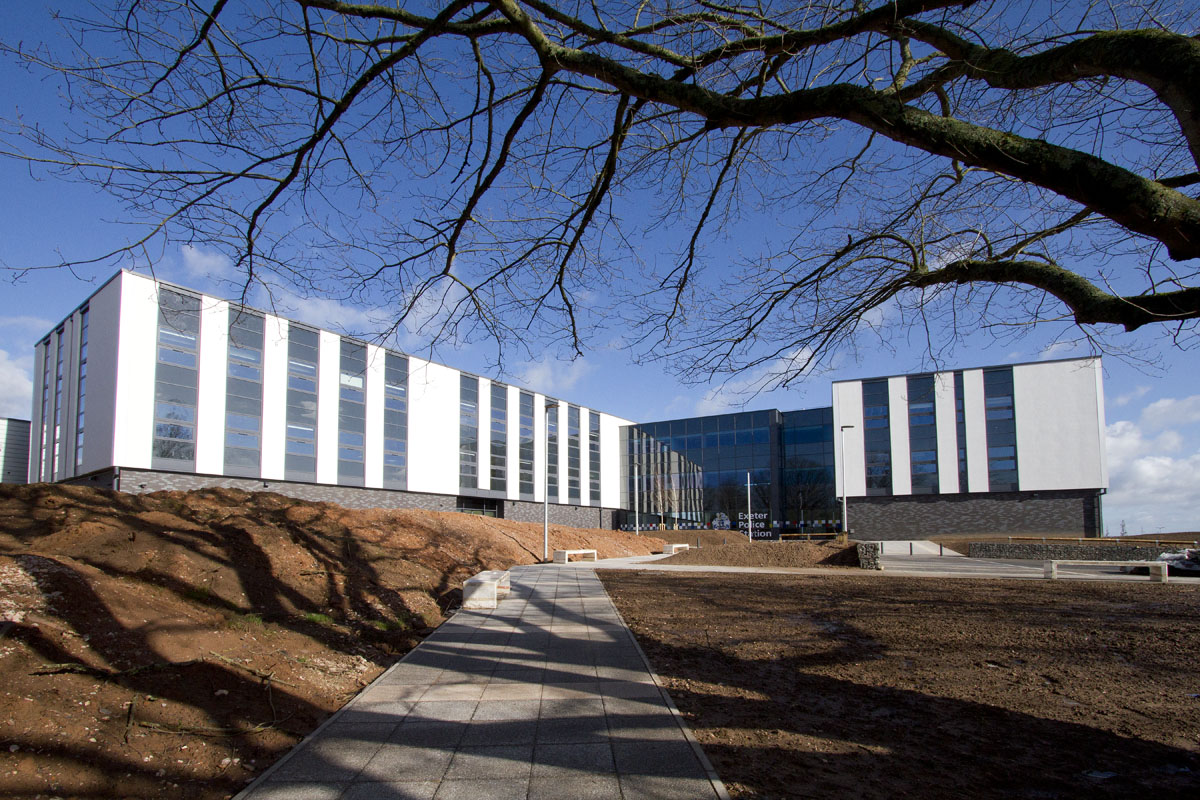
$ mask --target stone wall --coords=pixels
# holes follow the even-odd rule
[[[972,542],[969,547],[969,556],[973,558],[994,558],[1048,560],[1056,559],[1114,561],[1155,561],[1161,553],[1177,551],[1184,545],[1147,546],[1114,544],[1044,544],[1032,542]]]
[[[349,508],[372,508],[395,509],[416,508],[434,511],[455,511],[457,496],[380,489],[169,472],[123,468],[115,480],[112,471],[104,471],[74,479],[71,483],[115,488],[121,491],[137,493],[167,490],[186,491],[214,487],[233,488],[251,492],[272,492],[313,502],[330,502]],[[550,523],[574,527],[613,529],[614,509],[550,504]],[[505,518],[520,521],[541,523],[543,519],[543,504],[525,501],[502,501],[502,513]]]
[[[1019,492],[871,497],[850,498],[848,514],[852,536],[859,539],[888,540],[924,539],[936,535],[966,533],[1009,533],[1015,535],[1051,534],[1055,535],[1098,536],[1099,495],[1097,490],[1066,491]]]
[[[878,542],[857,543],[857,551],[860,568],[876,570],[882,570],[883,568],[880,562],[881,547]]]

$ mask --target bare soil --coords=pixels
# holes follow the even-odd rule
[[[461,597],[461,581],[477,571],[539,561],[542,548],[542,526],[453,513],[349,510],[332,504],[302,502],[274,494],[221,490],[130,495],[89,488],[38,484],[0,487],[0,794],[7,798],[222,798],[231,796],[421,639]],[[552,527],[552,548],[595,548],[602,557],[658,553],[663,543],[653,537]]]
[[[666,542],[688,544],[692,547],[706,547],[737,543],[749,543],[749,539],[746,535],[734,530],[724,531],[694,530],[690,531],[682,530],[651,531],[647,535],[654,536]]]
[[[809,576],[606,572],[599,574],[734,797],[1107,798],[1127,797],[1194,798],[1200,795],[1200,637],[1195,636],[1200,587],[1183,585],[955,580],[889,577],[885,574]]]
[[[799,568],[826,566],[858,567],[857,549],[829,542],[809,542],[795,541],[773,542],[744,542],[733,543],[687,550],[654,563],[659,564],[679,564],[713,566],[774,567]]]

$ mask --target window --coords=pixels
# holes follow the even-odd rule
[[[155,382],[155,410],[152,467],[190,471],[195,470],[195,451],[200,317],[200,298],[160,287],[157,339],[157,360]]]
[[[496,383],[491,383],[491,390],[490,419],[490,445],[490,488],[494,491],[507,491],[507,387]]]
[[[338,450],[338,484],[360,486],[365,485],[365,456],[364,451],[365,429],[366,353],[365,344],[342,339],[340,344]]]
[[[519,397],[519,449],[518,453],[519,463],[518,467],[519,495],[522,500],[534,500],[534,398],[532,394],[522,392]]]
[[[934,382],[933,375],[908,376],[907,383],[910,451],[911,488],[912,494],[935,494],[939,490]]]
[[[57,333],[55,379],[54,420],[52,450],[51,479],[57,478],[61,467],[63,446],[62,436],[63,400],[64,349],[65,341],[65,328],[59,328]]]
[[[567,449],[568,461],[567,481],[568,489],[568,503],[577,504],[581,503],[581,455],[580,432],[580,409],[576,406],[568,406],[568,413]]]
[[[479,433],[478,400],[478,378],[467,375],[460,375],[460,488],[478,488],[478,437]]]
[[[47,467],[49,462],[48,455],[50,451],[50,420],[51,416],[50,397],[51,357],[51,339],[47,338],[43,343],[42,397],[41,402],[42,409],[41,418],[42,425],[40,449],[39,474],[42,480],[52,480],[53,476],[47,474]]]
[[[889,419],[890,403],[887,379],[862,382],[864,417],[864,452],[866,475],[866,492],[868,496],[883,496],[892,494],[890,427]]]
[[[1015,430],[1015,408],[1013,394],[1012,367],[985,370],[983,375],[986,419],[985,425],[988,459],[989,491],[1017,491],[1019,487]]]
[[[546,480],[548,501],[559,502],[559,456],[558,433],[558,416],[559,406],[556,402],[547,406],[547,473]]]
[[[388,352],[386,356],[384,380],[384,429],[383,484],[386,489],[407,489],[407,405],[408,359],[404,356]]]
[[[228,327],[229,341],[227,361],[224,469],[226,475],[257,477],[261,474],[261,450],[264,318],[244,309],[230,306]]]
[[[962,371],[955,371],[954,376],[954,384],[956,431],[956,442],[959,478],[959,492],[969,492],[967,457],[967,445],[963,375]]]
[[[601,456],[600,443],[600,415],[595,412],[589,412],[589,502],[594,505],[599,505],[601,501],[601,476],[600,460]],[[699,436],[695,436],[696,441],[696,447],[699,448]]]
[[[286,414],[285,479],[316,482],[316,436],[318,401],[317,386],[319,355],[319,333],[290,322],[288,328],[288,380]]]
[[[86,306],[80,313],[80,338],[78,368],[78,381],[76,398],[75,466],[77,470],[83,465],[83,449],[85,422],[86,391],[89,318],[89,310]]]

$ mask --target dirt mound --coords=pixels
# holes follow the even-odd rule
[[[734,543],[750,543],[746,535],[737,531],[699,531],[669,530],[667,531],[654,531],[647,534],[671,543],[680,543],[687,544],[693,547],[708,547]]]
[[[537,562],[542,550],[542,526],[453,513],[363,510],[227,489],[130,495],[92,488],[37,484],[0,487],[0,723],[0,796],[44,796],[217,798],[230,796],[418,641],[460,597],[462,580],[481,570]],[[553,526],[551,548],[595,548],[603,558],[661,551],[662,541],[651,537]]]
[[[655,563],[662,564],[676,564],[716,566],[772,567],[859,566],[855,548],[828,542],[782,542],[732,543],[691,549]]]

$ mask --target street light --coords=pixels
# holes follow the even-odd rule
[[[846,480],[846,464],[847,458],[845,444],[845,430],[852,429],[856,426],[850,425],[842,425],[840,429],[842,488],[842,525],[843,533],[848,537],[849,533],[848,518],[848,504],[847,500],[848,488]]]
[[[544,405],[544,502],[544,535],[543,562],[549,562],[549,504],[548,500],[549,494],[548,490],[549,484],[549,424],[552,405],[548,400]]]

